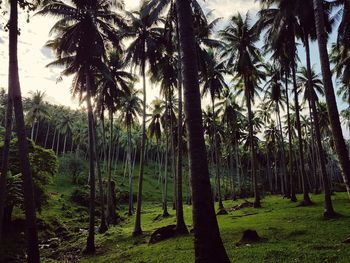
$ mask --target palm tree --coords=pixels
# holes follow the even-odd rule
[[[107,204],[106,217],[108,222],[113,224],[116,223],[117,216],[115,210],[115,204],[113,204],[112,191],[112,160],[113,128],[113,115],[121,105],[121,98],[130,91],[129,87],[131,83],[135,78],[132,74],[124,70],[125,65],[123,61],[124,57],[122,53],[114,50],[108,52],[108,58],[106,62],[110,72],[107,76],[105,74],[101,74],[98,86],[98,91],[97,108],[100,112],[100,116],[103,117],[104,108],[108,109],[109,115],[109,137],[108,158],[107,171],[108,175],[107,196]]]
[[[237,15],[232,17],[228,26],[224,30],[220,31],[220,35],[225,43],[223,51],[223,56],[227,57],[228,68],[232,70],[235,79],[244,84],[243,87],[244,96],[248,113],[248,127],[249,129],[251,157],[251,169],[253,181],[254,193],[255,200],[253,206],[257,208],[261,206],[256,173],[256,155],[253,142],[253,126],[252,122],[253,118],[252,105],[255,95],[257,92],[260,79],[264,77],[263,73],[259,68],[259,63],[261,59],[259,52],[255,45],[259,39],[259,35],[256,27],[250,25],[250,18],[248,13],[243,21],[241,14]]]
[[[103,61],[106,57],[106,53],[105,48],[107,39],[113,42],[115,46],[119,47],[120,40],[111,23],[120,27],[124,27],[124,21],[111,9],[114,7],[110,1],[98,0],[94,1],[83,2],[77,1],[72,2],[52,1],[45,2],[38,14],[43,15],[52,15],[61,19],[53,26],[51,32],[56,33],[56,38],[46,45],[55,50],[57,56],[57,60],[49,64],[50,66],[57,65],[61,65],[65,66],[61,76],[74,74],[72,89],[73,96],[79,94],[80,99],[85,99],[87,105],[89,133],[89,160],[90,190],[89,229],[85,253],[94,253],[95,249],[94,238],[94,226],[95,222],[94,218],[95,208],[95,181],[94,160],[96,160],[96,144],[94,120],[91,98],[95,96],[96,91],[95,78],[96,72],[103,72],[109,75],[109,71]],[[101,226],[106,222],[101,221]],[[82,94],[86,94],[85,98]]]
[[[211,194],[211,189],[209,177],[208,163],[205,161],[207,157],[204,139],[204,135],[202,123],[202,119],[200,95],[198,79],[197,56],[196,57],[195,39],[191,6],[189,1],[176,1],[176,7],[179,25],[179,39],[181,54],[184,90],[185,106],[186,124],[188,136],[189,164],[192,190],[194,231],[195,241],[194,245],[195,249],[195,262],[212,262],[225,263],[230,262],[221,239]]]
[[[325,207],[324,216],[328,218],[332,218],[336,215],[334,211],[331,199],[331,191],[329,179],[326,169],[326,161],[325,152],[323,148],[322,141],[320,124],[319,117],[316,105],[318,101],[317,92],[323,94],[322,82],[318,75],[312,69],[310,74],[306,68],[302,68],[301,73],[298,77],[298,83],[304,86],[305,93],[304,98],[310,101],[311,108],[312,112],[312,116],[314,120],[316,140],[317,147],[317,151],[319,158],[322,178],[325,195]]]
[[[334,92],[332,80],[332,75],[330,69],[330,65],[328,53],[327,48],[327,36],[326,32],[324,28],[325,24],[323,15],[324,11],[322,1],[320,0],[313,0],[315,15],[316,27],[319,50],[322,73],[325,93],[328,112],[335,146],[336,151],[338,158],[342,171],[343,179],[346,186],[349,197],[350,199],[350,163],[349,154],[343,135],[339,115],[338,109]]]
[[[274,109],[276,114],[277,124],[279,128],[279,133],[280,133],[278,137],[281,150],[282,173],[281,184],[282,190],[281,188],[283,194],[290,198],[290,192],[288,187],[290,179],[286,170],[284,140],[281,118],[280,109],[284,110],[285,97],[283,92],[283,88],[281,82],[281,72],[279,68],[268,63],[267,69],[270,79],[266,84],[266,86],[268,89],[266,95],[268,96],[269,106],[270,107],[274,106]]]
[[[213,125],[212,144],[214,148],[213,151],[215,161],[217,184],[218,197],[219,209],[218,214],[226,214],[227,212],[224,208],[222,201],[221,191],[220,172],[220,167],[218,149],[217,135],[217,130],[214,117],[215,117],[215,99],[220,98],[222,90],[225,88],[228,89],[228,87],[225,81],[224,76],[226,72],[225,63],[224,61],[218,62],[218,57],[212,49],[207,53],[208,56],[205,64],[205,68],[204,72],[201,77],[203,84],[202,92],[202,96],[210,94],[211,101],[211,105],[213,120]]]
[[[126,126],[127,130],[127,156],[129,172],[129,207],[128,214],[130,217],[133,213],[133,202],[132,179],[133,177],[132,172],[132,166],[131,153],[132,149],[131,134],[131,130],[132,126],[134,126],[137,121],[137,117],[142,114],[142,109],[141,107],[142,101],[139,97],[140,91],[134,89],[133,85],[129,85],[129,91],[121,98],[120,107],[121,111],[120,112],[120,121]]]
[[[267,46],[269,46],[271,50],[275,50],[279,51],[282,50],[286,52],[283,58],[287,57],[288,63],[291,68],[292,74],[294,98],[294,104],[296,115],[296,121],[298,140],[299,156],[303,193],[303,198],[302,205],[308,205],[312,204],[309,195],[309,190],[306,181],[306,176],[304,158],[300,119],[300,108],[297,90],[296,75],[297,60],[296,37],[299,36],[302,31],[297,14],[299,5],[298,1],[280,0],[273,1],[267,0],[262,0],[260,1],[263,5],[264,9],[260,11],[260,20],[258,24],[260,28],[267,28],[268,30],[265,38]],[[282,55],[278,52],[277,52],[280,59]],[[277,9],[272,5],[277,4]],[[289,68],[286,72],[290,72]]]
[[[47,106],[44,101],[45,96],[45,92],[42,92],[37,90],[37,91],[28,93],[32,96],[26,102],[24,108],[28,110],[26,116],[28,123],[31,123],[31,139],[35,141],[36,142],[39,129],[40,120],[41,121],[49,117]],[[36,133],[34,136],[35,127],[36,125]]]
[[[20,163],[23,182],[24,202],[24,207],[26,219],[26,227],[27,247],[28,261],[36,263],[40,261],[40,257],[38,245],[38,239],[36,223],[36,217],[33,190],[33,183],[29,161],[28,146],[28,142],[26,136],[21,91],[19,79],[17,51],[18,43],[18,1],[10,1],[10,18],[8,27],[9,29],[9,91],[8,93],[13,102],[14,112],[16,123],[16,130],[18,141]],[[7,173],[6,167],[8,155],[8,147],[4,153],[4,165],[2,168],[2,172]],[[12,110],[11,103],[9,103],[7,117],[10,118]],[[28,3],[27,7],[30,8],[35,7]],[[5,136],[10,136],[10,131],[8,130]],[[5,137],[5,143],[9,138],[10,137]],[[10,129],[10,125],[6,126]]]
[[[137,204],[135,224],[133,234],[135,236],[142,234],[141,221],[142,188],[143,183],[145,150],[146,138],[146,68],[146,64],[154,65],[158,56],[157,52],[159,52],[158,48],[162,34],[162,29],[158,27],[154,26],[158,21],[154,21],[147,9],[142,6],[140,10],[132,13],[128,12],[127,14],[131,25],[127,32],[126,37],[133,38],[127,50],[126,60],[134,67],[139,67],[143,83],[143,97],[142,132],[142,136],[140,158],[140,166],[139,181],[137,199]]]

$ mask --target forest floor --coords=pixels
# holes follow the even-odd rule
[[[236,206],[245,200],[228,200],[223,203],[229,214],[218,216],[219,224],[222,238],[227,251],[232,262],[339,262],[350,263],[350,244],[343,243],[350,235],[350,203],[345,193],[336,193],[333,197],[335,210],[343,216],[333,220],[326,220],[322,217],[323,207],[323,195],[310,195],[315,205],[308,207],[299,207],[297,203],[293,203],[279,196],[265,196],[262,201],[262,209],[246,208],[235,211],[231,209]],[[193,240],[193,234],[186,236],[173,238],[154,244],[149,244],[150,235],[157,228],[175,223],[175,212],[171,207],[171,201],[169,207],[170,218],[157,218],[162,212],[159,202],[144,202],[142,216],[142,226],[144,233],[143,237],[131,238],[135,216],[128,217],[125,212],[127,207],[122,206],[119,214],[123,217],[123,221],[117,225],[111,226],[105,234],[96,234],[96,254],[92,256],[83,256],[82,251],[85,245],[88,223],[87,208],[76,204],[71,201],[70,197],[76,186],[72,186],[68,177],[64,175],[57,175],[50,187],[50,200],[39,216],[39,237],[41,241],[41,254],[44,262],[127,262],[144,263],[155,262],[159,263],[168,262],[193,262],[194,257]],[[5,246],[0,249],[0,262],[21,262],[24,255],[18,252],[24,247],[24,236],[22,227],[18,227],[17,232],[6,236]],[[237,246],[236,243],[240,240],[243,231],[249,229],[256,230],[259,236],[263,238],[262,242]],[[184,205],[185,221],[191,230],[191,206]],[[149,187],[155,187],[156,181],[149,180]],[[146,196],[151,195],[152,191],[146,187]],[[22,217],[19,213],[15,211],[15,217]]]

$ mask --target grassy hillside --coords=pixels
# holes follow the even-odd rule
[[[349,262],[350,254],[350,244],[345,244],[341,242],[350,236],[350,204],[345,193],[336,193],[334,197],[335,209],[343,216],[335,220],[324,220],[322,216],[322,195],[311,196],[316,205],[309,207],[299,207],[294,203],[276,196],[268,196],[263,199],[263,209],[244,208],[238,211],[229,211],[229,214],[218,217],[222,237],[232,262]],[[79,206],[71,201],[70,196],[77,187],[72,185],[69,175],[59,175],[54,178],[49,190],[51,197],[49,203],[38,217],[43,225],[40,235],[43,246],[41,253],[44,258],[43,262],[136,262],[193,262],[193,235],[171,239],[152,245],[148,244],[150,234],[159,227],[175,223],[175,211],[169,209],[171,216],[167,219],[155,220],[161,212],[160,200],[161,194],[157,180],[152,168],[148,167],[145,182],[145,201],[142,216],[142,224],[145,235],[139,238],[132,238],[131,234],[133,229],[134,217],[126,217],[126,206],[120,206],[119,214],[125,219],[119,224],[112,227],[104,234],[96,234],[97,253],[94,257],[83,256],[81,252],[85,245],[88,223],[87,207]],[[235,246],[245,229],[255,229],[265,241],[255,244]],[[22,254],[18,257],[18,249],[23,246],[23,234],[19,232],[17,236],[7,237],[13,240],[17,240],[16,245],[8,245],[1,249],[2,259],[5,253],[21,261]],[[186,224],[191,230],[191,207],[186,205],[184,211]],[[228,210],[244,200],[224,201],[225,206]],[[122,185],[123,177],[118,176],[118,186]],[[54,236],[59,236],[59,240],[47,241]],[[20,213],[16,210],[15,217],[21,217]],[[123,188],[128,186],[126,177]],[[136,190],[137,180],[137,175],[134,181]],[[169,184],[170,198],[172,188]],[[50,242],[55,244],[47,247]]]

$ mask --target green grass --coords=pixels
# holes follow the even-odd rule
[[[286,199],[276,196],[266,196],[262,201],[262,209],[247,208],[237,211],[230,211],[228,215],[218,216],[219,224],[222,238],[227,251],[232,262],[350,262],[350,245],[341,242],[350,236],[350,203],[345,193],[337,193],[333,197],[335,210],[343,216],[335,220],[326,220],[322,218],[323,206],[323,195],[311,195],[315,205],[310,207],[300,207]],[[193,262],[194,255],[192,234],[187,236],[174,238],[152,245],[148,244],[150,234],[159,227],[175,223],[175,211],[169,208],[171,217],[157,221],[153,220],[162,213],[160,203],[160,191],[157,187],[157,179],[153,174],[153,169],[146,168],[145,201],[143,206],[142,219],[143,236],[138,238],[131,237],[135,217],[127,217],[123,209],[118,212],[125,218],[122,223],[112,227],[104,234],[96,234],[96,256],[83,256],[81,252],[85,245],[88,225],[87,209],[79,207],[70,201],[70,195],[76,187],[71,185],[69,177],[64,175],[58,175],[50,186],[51,200],[39,217],[51,227],[49,231],[53,231],[57,224],[63,226],[68,230],[69,241],[62,241],[58,249],[42,249],[41,254],[44,262],[71,262],[76,259],[85,262],[151,262],[179,262]],[[236,245],[245,229],[255,229],[266,241],[256,244],[237,246]],[[184,209],[186,222],[191,230],[191,206],[184,205]],[[228,210],[243,200],[225,201],[224,205]],[[42,239],[50,233],[40,233]],[[137,184],[137,176],[134,177],[135,189]],[[120,185],[122,177],[118,177],[118,185]],[[171,200],[171,184],[170,187],[169,199]],[[127,178],[123,187],[127,187]],[[125,205],[120,208],[125,209]]]

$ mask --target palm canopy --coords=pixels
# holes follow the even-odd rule
[[[266,67],[267,71],[267,77],[268,79],[265,84],[265,95],[264,100],[267,100],[269,108],[273,106],[277,107],[277,106],[282,108],[283,109],[284,109],[284,105],[286,101],[285,98],[284,94],[285,92],[283,86],[281,82],[281,71],[279,67],[274,64],[267,63]]]
[[[255,45],[259,39],[258,31],[255,24],[253,27],[248,13],[244,20],[240,13],[232,17],[228,26],[219,32],[219,34],[222,38],[224,42],[224,46],[222,50],[222,56],[227,59],[227,67],[234,72],[234,79],[243,83],[244,97],[251,102],[254,102],[254,97],[257,92],[258,85],[265,75],[261,69],[262,67],[261,60],[262,60],[259,49]]]
[[[317,102],[318,102],[318,95],[324,96],[323,83],[320,75],[316,73],[314,69],[311,69],[311,84],[309,87],[308,82],[309,82],[307,69],[306,67],[302,67],[299,72],[297,78],[297,84],[299,88],[298,93],[304,92],[303,98],[304,102],[310,100]]]
[[[131,39],[131,42],[128,47],[126,51],[126,57],[125,59],[128,64],[134,68],[139,67],[141,75],[145,73],[146,62],[148,62],[151,67],[155,65],[158,61],[161,56],[161,47],[163,43],[163,33],[164,29],[157,25],[164,21],[160,18],[153,20],[150,14],[148,9],[143,4],[139,11],[130,12],[126,12],[127,18],[129,21],[129,25],[127,29],[124,33],[123,37],[127,39]]]
[[[132,126],[137,123],[138,123],[138,117],[142,115],[142,101],[139,97],[139,96],[141,92],[133,87],[133,85],[129,85],[129,92],[125,93],[123,97],[121,97],[120,106],[120,116],[119,118],[122,123],[128,128]]]
[[[28,122],[31,123],[35,121],[41,120],[49,118],[49,113],[48,108],[44,100],[45,96],[46,96],[45,92],[42,92],[38,90],[34,92],[30,92],[31,97],[25,100],[24,107],[25,108],[27,112],[26,117]]]
[[[207,54],[208,54],[208,59],[205,64],[206,69],[204,74],[202,71],[201,77],[203,85],[202,90],[202,96],[209,94],[213,102],[215,98],[220,98],[221,92],[222,94],[223,89],[230,89],[226,83],[225,79],[225,75],[227,72],[225,65],[225,61],[218,61],[219,57],[217,55],[214,50],[210,49]]]
[[[99,0],[93,0],[83,1],[79,0],[69,1],[61,1],[57,0],[51,1],[47,0],[43,2],[42,9],[36,14],[45,16],[47,15],[59,18],[49,33],[55,36],[53,40],[48,41],[47,46],[55,50],[56,56],[56,60],[47,66],[53,66],[58,65],[66,68],[61,72],[62,76],[76,74],[73,81],[72,90],[73,96],[84,91],[85,73],[88,71],[93,72],[97,69],[101,72],[108,72],[108,70],[103,62],[106,58],[106,42],[111,41],[115,47],[120,47],[120,37],[116,32],[115,24],[121,28],[125,27],[123,20],[117,13],[113,11],[114,6],[111,1]]]

